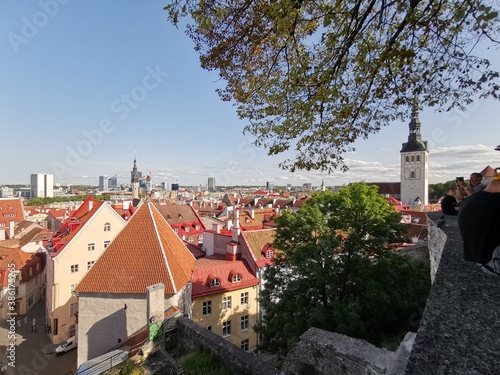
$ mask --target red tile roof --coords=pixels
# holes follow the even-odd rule
[[[56,257],[80,230],[99,208],[104,202],[93,198],[92,196],[88,196],[82,204],[65,222],[58,233],[52,239],[53,246],[48,245],[51,257]]]
[[[229,261],[225,259],[225,255],[219,254],[214,255],[196,260],[196,266],[193,274],[192,289],[192,298],[233,290],[236,290],[256,285],[260,282],[251,272],[249,268],[243,260]],[[221,285],[214,287],[210,287],[210,281],[214,278],[219,279]],[[241,282],[232,282],[232,278],[236,273],[241,276]]]
[[[18,223],[25,219],[25,217],[22,203],[21,198],[0,198],[0,227],[5,228],[7,231],[9,228],[9,223],[12,221]]]
[[[123,293],[144,294],[148,286],[161,282],[165,287],[165,294],[175,294],[190,281],[194,267],[195,259],[183,243],[173,231],[152,203],[144,203],[135,213],[115,239],[101,256],[76,288],[77,292]]]
[[[9,265],[14,264],[16,269],[22,271],[22,282],[27,282],[38,274],[42,272],[42,268],[41,266],[37,272],[35,268],[33,274],[29,276],[27,268],[31,265],[35,267],[36,263],[42,263],[38,255],[31,253],[27,253],[18,248],[0,247],[0,286],[5,288],[8,284]]]

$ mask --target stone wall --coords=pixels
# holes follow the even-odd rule
[[[311,328],[300,337],[300,343],[291,351],[288,354],[282,369],[284,375],[309,374],[381,375],[385,374],[393,359],[394,353],[390,351],[379,348],[363,340],[353,338],[343,335],[314,328]]]
[[[477,264],[464,261],[461,236],[457,224],[457,217],[446,216],[446,225],[438,229],[435,224],[442,213],[428,213],[430,234],[429,247],[431,254],[431,265],[433,269],[433,283],[408,362],[405,375],[449,375],[465,375],[496,374],[500,373],[500,279],[485,274]]]
[[[184,349],[193,350],[201,349],[209,352],[230,371],[240,375],[277,375],[279,372],[256,356],[242,350],[225,339],[215,334],[203,327],[197,324],[188,318],[182,317],[177,320],[177,338],[178,342]]]

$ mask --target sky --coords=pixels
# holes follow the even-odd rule
[[[206,185],[209,177],[215,177],[218,186],[246,185],[265,186],[267,182],[278,186],[307,184],[337,186],[357,181],[378,182],[399,182],[401,145],[408,138],[408,122],[389,124],[378,133],[354,144],[356,151],[344,154],[349,172],[288,172],[279,169],[278,163],[293,155],[268,156],[266,150],[252,146],[253,137],[242,133],[245,121],[239,119],[232,104],[220,100],[215,90],[223,86],[216,72],[205,71],[200,67],[199,58],[182,26],[178,29],[169,23],[163,8],[167,1],[104,1],[100,2],[60,0],[19,1],[5,0],[0,17],[0,100],[1,149],[0,184],[28,184],[31,173],[53,173],[55,183],[97,185],[99,175],[118,176],[119,183],[128,183],[135,155],[138,168],[144,174],[152,173],[153,183],[178,183],[182,186]],[[500,167],[500,153],[493,148],[500,144],[500,103],[488,100],[475,102],[466,112],[439,113],[425,108],[420,114],[422,138],[429,142],[429,183],[443,182],[481,170],[487,166]],[[489,51],[492,64],[500,69],[500,51]]]

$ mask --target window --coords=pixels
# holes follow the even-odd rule
[[[410,179],[415,179],[415,171],[411,171],[410,174]]]
[[[413,154],[411,157],[411,162],[414,162],[415,158]]]
[[[241,331],[244,331],[248,330],[249,326],[249,316],[247,315],[241,317]]]
[[[215,287],[220,286],[220,280],[216,278],[212,280],[211,279],[210,286],[211,287]]]
[[[71,303],[70,306],[70,317],[72,316],[76,316],[78,312],[78,302],[74,302],[76,303]]]
[[[110,223],[105,223],[104,226],[104,231],[111,231],[111,227]]]
[[[187,226],[184,228],[185,232],[190,232],[190,228],[191,227]]]
[[[104,249],[105,249],[110,245],[110,241],[104,241]]]
[[[69,333],[69,337],[71,337],[75,336],[76,332],[76,325],[74,324],[70,326]]]
[[[212,302],[210,301],[206,301],[204,302],[203,303],[203,316],[208,316],[212,314]]]
[[[95,243],[89,243],[88,246],[88,251],[92,251],[95,250]]]
[[[206,327],[208,331],[212,331],[212,326],[207,326],[209,327]]]
[[[232,297],[230,296],[225,296],[227,297],[223,297],[222,302],[222,308],[225,309],[231,309],[232,305]]]
[[[90,270],[92,267],[94,265],[95,261],[88,261],[87,264],[87,270]]]
[[[174,231],[177,235],[178,233],[178,228],[173,228]]]
[[[57,334],[58,336],[58,318],[54,318],[53,323],[53,329],[52,334],[56,336]]]
[[[245,293],[241,293],[241,303],[239,304],[244,305],[248,305],[249,297],[249,293],[247,292],[243,292]]]
[[[420,155],[417,155],[416,157],[416,161],[419,162],[420,162]]]
[[[40,243],[40,241],[35,241],[35,245],[39,245]]]
[[[201,244],[203,243],[203,235],[200,234],[198,237],[198,243]]]
[[[200,230],[200,225],[196,225],[195,229],[196,227],[196,230]]]
[[[188,237],[188,242],[191,244],[195,243],[194,242],[194,238],[191,236]]]
[[[267,250],[266,257],[268,258],[272,258],[273,256],[273,250]]]
[[[29,270],[28,274],[29,272],[29,277],[31,277],[33,273],[33,268],[31,267],[30,266]]]
[[[231,335],[231,321],[226,321],[228,322],[223,322],[222,329],[222,333],[223,337],[226,337]]]
[[[73,265],[71,265],[71,273],[74,273],[79,272],[79,265],[77,264]]]
[[[241,282],[241,275],[239,274],[235,274],[232,279],[233,284],[234,283],[239,282]]]
[[[28,307],[30,307],[34,305],[34,296],[30,296],[32,297],[29,297],[28,302]]]
[[[406,156],[405,158],[405,162],[409,162],[409,156]]]
[[[249,339],[246,339],[241,341],[240,348],[245,351],[249,351]]]

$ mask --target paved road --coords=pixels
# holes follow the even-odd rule
[[[76,373],[77,349],[56,357],[55,350],[56,346],[52,345],[49,336],[44,329],[46,320],[45,316],[44,307],[45,301],[42,300],[31,310],[25,315],[15,317],[15,321],[10,322],[2,321],[0,324],[0,360],[2,363],[2,369],[6,368],[5,375],[67,375]],[[15,330],[16,342],[14,354],[10,359],[6,357],[6,349],[9,344],[9,330]],[[33,318],[37,325],[35,331],[32,331]],[[15,367],[9,366],[9,362],[15,364]]]

